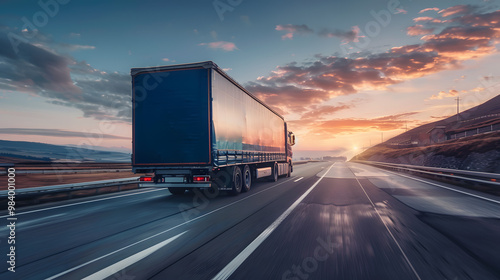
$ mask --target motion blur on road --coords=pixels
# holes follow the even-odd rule
[[[234,196],[223,193],[213,194],[196,191],[173,197],[166,189],[142,189],[21,208],[18,212],[16,253],[18,257],[15,275],[3,268],[0,279],[496,279],[500,278],[500,243],[497,236],[500,231],[500,202],[498,198],[438,182],[394,173],[358,163],[330,162],[312,162],[295,166],[292,177],[284,177],[276,182],[260,181],[254,184],[251,191]],[[1,251],[6,253],[8,244],[1,242]],[[6,236],[8,228],[0,229],[0,235]]]

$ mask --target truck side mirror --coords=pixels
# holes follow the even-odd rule
[[[295,135],[291,132],[289,132],[289,142],[290,146],[296,145],[295,144]]]

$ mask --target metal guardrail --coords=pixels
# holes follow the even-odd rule
[[[90,173],[88,174],[97,173],[101,173],[124,172],[132,172],[132,169],[128,168],[130,169],[66,169],[56,169],[30,170],[16,169],[16,174],[77,174],[75,173],[85,174]],[[8,171],[0,170],[0,175],[6,175]]]
[[[411,165],[397,164],[369,161],[354,161],[361,163],[389,168],[399,170],[409,171],[413,172],[441,177],[485,184],[500,186],[500,174],[494,173],[472,171],[453,169],[431,167]]]
[[[82,190],[99,188],[120,185],[130,184],[134,183],[138,183],[139,177],[132,177],[128,178],[115,179],[96,181],[76,183],[59,185],[48,186],[28,188],[21,188],[15,190],[16,196],[22,195],[41,194],[46,194],[62,192]],[[8,197],[8,191],[3,189],[0,193],[0,197]]]
[[[96,181],[86,182],[67,184],[48,186],[15,189],[15,196],[23,196],[40,195],[60,193],[77,191],[82,190],[95,189],[112,186],[131,184],[135,183],[139,183],[139,177],[132,177],[128,178],[115,179]],[[8,190],[0,190],[0,199],[5,199],[8,195]],[[306,160],[307,161],[297,161],[293,164],[304,164],[310,162]],[[65,170],[69,172],[79,171],[79,170]],[[62,170],[53,170],[54,173],[60,172]],[[16,173],[19,174],[21,170],[16,170]],[[83,172],[87,172],[90,170],[81,170]],[[48,171],[46,170],[37,170],[39,171]],[[102,169],[98,171],[102,172]],[[117,170],[115,169],[109,169],[112,170]],[[42,174],[41,172],[37,173]],[[47,174],[49,173],[42,173]]]

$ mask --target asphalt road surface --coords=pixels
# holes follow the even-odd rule
[[[143,189],[29,207],[18,209],[15,233],[15,272],[8,271],[7,255],[10,251],[7,236],[11,234],[5,212],[0,213],[3,226],[0,230],[0,252],[3,257],[0,268],[0,279],[115,279],[119,280],[146,279],[434,279],[500,279],[500,198],[404,174],[399,174],[356,163],[315,162],[296,166],[291,178],[282,178],[277,182],[258,181],[249,192],[234,196],[223,194],[209,198],[198,192],[175,196],[162,189]]]

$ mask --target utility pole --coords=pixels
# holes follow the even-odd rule
[[[460,120],[459,113],[459,108],[460,98],[458,95],[456,99],[455,99],[457,102],[457,122],[461,121]]]
[[[383,143],[384,142],[383,137],[383,132],[381,132],[381,143]]]

